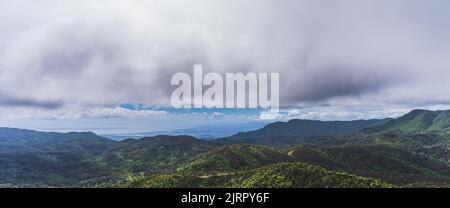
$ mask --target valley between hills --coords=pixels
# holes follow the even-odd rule
[[[229,137],[210,140],[204,140],[189,136],[160,136],[114,141],[89,132],[57,133],[8,128],[0,128],[0,187],[104,187],[127,188],[171,188],[175,187],[224,188],[396,188],[431,187],[450,187],[450,111],[415,110],[405,115],[394,119],[343,121],[292,120],[287,122],[276,122],[254,131],[239,133]]]

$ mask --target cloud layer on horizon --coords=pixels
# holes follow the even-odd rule
[[[150,1],[97,1],[79,0],[54,2],[49,0],[32,1],[14,0],[0,0],[0,100],[1,113],[8,113],[10,108],[27,109],[21,112],[25,115],[37,108],[48,113],[77,108],[96,109],[128,103],[144,103],[163,106],[169,105],[171,89],[170,80],[173,73],[181,71],[191,72],[194,64],[203,64],[205,70],[219,72],[279,72],[281,77],[281,105],[301,108],[306,116],[308,111],[319,110],[321,106],[334,106],[351,111],[350,106],[366,106],[368,112],[375,113],[381,109],[396,106],[403,109],[432,105],[446,104],[450,99],[450,58],[450,2],[445,0],[426,1],[422,0],[348,0],[344,1],[320,0],[288,0],[284,2],[264,0],[217,1],[199,0],[189,2],[180,0]],[[366,113],[354,117],[368,117]]]

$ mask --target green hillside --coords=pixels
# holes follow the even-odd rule
[[[345,170],[355,174],[379,178],[397,184],[406,184],[414,182],[439,181],[449,181],[450,171],[449,166],[436,160],[431,159],[422,155],[409,152],[383,145],[369,145],[367,146],[349,146],[330,148],[325,149],[325,151],[334,162],[345,165],[344,171]]]
[[[188,187],[192,188],[203,187],[223,187],[246,188],[338,188],[390,188],[395,186],[380,180],[357,176],[342,172],[336,171],[330,171],[318,166],[301,163],[279,163],[260,168],[231,174],[217,175],[207,175],[187,173],[169,174],[158,175],[147,178],[142,178],[128,183],[115,185],[115,187],[129,187],[152,188],[171,188]]]
[[[338,163],[331,158],[324,149],[315,146],[300,144],[302,145],[297,145],[293,147],[288,148],[286,151],[288,156],[294,161],[306,163],[318,165],[329,169],[343,169],[347,166],[346,165]]]
[[[333,137],[339,135],[344,135],[357,132],[366,128],[382,124],[383,124],[391,119],[373,120],[341,121],[325,121],[303,120],[294,119],[287,122],[276,122],[268,125],[261,129],[249,132],[240,133],[229,137],[217,140],[218,142],[227,143],[242,143],[264,145],[275,147],[285,147],[298,144],[304,139],[319,137]]]
[[[178,172],[153,176],[144,180],[126,184],[125,186],[163,187],[182,187],[186,185],[190,187],[222,187],[227,182],[226,186],[246,187],[245,182],[260,167],[295,161],[320,167],[336,172],[341,172],[378,179],[402,186],[422,184],[442,184],[450,182],[450,170],[447,165],[436,160],[424,156],[385,145],[349,145],[333,147],[316,147],[309,145],[299,145],[285,149],[276,150],[259,146],[243,145],[231,145],[221,147],[206,153],[201,154],[191,161],[179,166]],[[254,184],[248,187],[256,187]]]
[[[288,156],[275,150],[259,146],[243,145],[232,145],[220,147],[219,149],[203,154],[198,158],[193,161],[181,166],[178,170],[183,171],[188,171],[192,172],[199,171],[228,171],[245,170],[250,168],[259,167],[270,164],[271,164],[290,160]]]
[[[352,175],[344,172],[330,171],[318,166],[301,163],[282,163],[280,164],[276,164],[265,167],[258,170],[251,176],[240,181],[234,182],[233,187],[246,188],[264,188],[268,187],[271,188],[385,188],[394,187],[394,186],[383,181]]]
[[[68,133],[42,132],[22,129],[6,128],[0,128],[0,154],[4,153],[27,152],[36,152],[57,151],[61,150],[68,151],[74,151],[89,152],[97,150],[103,151],[103,150],[113,146],[115,142],[97,135],[91,132],[72,132]],[[88,151],[84,151],[87,147]]]
[[[369,133],[395,133],[406,134],[429,133],[442,134],[446,135],[450,135],[450,111],[437,111],[419,110],[415,110],[403,116],[393,120],[391,120],[382,125],[377,126],[365,129],[364,132]]]
[[[59,134],[29,131],[25,133],[37,134],[40,139],[31,139],[28,145],[21,129],[15,134],[24,137],[14,144],[10,142],[2,147],[8,151],[0,152],[0,184],[13,184],[17,186],[33,187],[62,186],[93,186],[113,180],[120,180],[144,173],[148,173],[174,171],[178,164],[188,161],[198,154],[209,151],[217,147],[213,144],[187,136],[160,136],[135,140],[131,139],[120,142],[112,141],[95,135],[91,133],[79,133]],[[9,149],[10,145],[15,145],[16,149]]]
[[[450,181],[450,167],[445,163],[433,158],[427,157],[422,154],[406,151],[393,147],[385,145],[349,145],[333,147],[327,147],[323,148],[301,145],[288,149],[289,154],[296,161],[319,165],[326,168],[345,171],[353,174],[377,178],[393,183],[402,185],[416,182],[439,181]]]
[[[102,156],[104,161],[110,166],[115,167],[117,171],[137,173],[143,172],[150,173],[175,170],[177,165],[191,159],[197,155],[211,150],[217,147],[216,145],[203,140],[201,140],[188,136],[157,136],[140,139],[129,139],[118,143],[117,147],[108,151]]]
[[[42,132],[20,129],[0,128],[0,186],[23,187],[171,187],[360,187],[388,186],[393,185],[404,187],[444,187],[450,184],[450,139],[448,133],[449,119],[449,111],[432,111],[416,110],[396,119],[391,119],[347,122],[331,122],[296,120],[284,123],[278,122],[259,130],[213,141],[200,140],[190,136],[158,136],[139,139],[127,139],[120,142],[107,139],[90,132],[68,133]]]

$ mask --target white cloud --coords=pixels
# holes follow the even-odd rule
[[[119,107],[90,107],[81,108],[78,106],[71,106],[58,109],[38,109],[23,107],[0,107],[0,114],[3,120],[8,119],[74,119],[97,118],[147,118],[167,116],[169,114],[165,111],[147,110],[131,110]]]
[[[119,107],[116,107],[112,108],[95,108],[91,110],[88,110],[79,114],[79,117],[86,118],[102,118],[129,117],[133,118],[140,117],[154,117],[167,115],[168,113],[164,111],[142,110],[138,111],[134,110],[130,110]]]
[[[223,119],[227,116],[226,115],[222,113],[214,112],[212,115],[213,118],[216,119]]]

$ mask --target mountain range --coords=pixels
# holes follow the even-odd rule
[[[336,136],[354,133],[371,127],[380,126],[393,119],[383,119],[379,120],[375,119],[371,120],[341,121],[327,121],[305,120],[294,119],[287,122],[276,122],[268,125],[263,128],[254,131],[238,133],[229,137],[218,139],[218,141],[222,141],[225,143],[244,143],[265,145],[274,147],[279,146],[289,146],[297,143],[302,138],[306,139],[311,137],[316,138],[322,136]]]
[[[271,123],[260,129],[213,140],[204,140],[189,136],[170,136],[164,135],[116,141],[88,132],[57,133],[7,128],[0,128],[0,186],[5,187],[293,187],[422,187],[447,187],[450,182],[450,111],[437,111],[415,110],[401,117],[375,120],[338,121],[293,120],[286,122]]]
[[[226,124],[210,126],[203,126],[192,128],[180,129],[161,131],[153,131],[133,133],[122,133],[106,134],[100,135],[107,138],[118,141],[129,138],[139,139],[139,138],[156,136],[161,135],[170,135],[174,136],[179,135],[188,135],[193,136],[200,139],[209,140],[222,137],[227,137],[235,134],[241,132],[245,132],[254,130],[259,129],[263,127],[269,123],[266,122],[249,122],[251,123]]]

